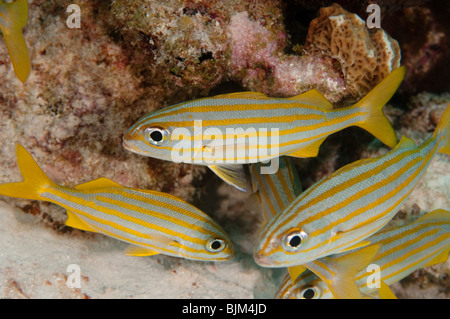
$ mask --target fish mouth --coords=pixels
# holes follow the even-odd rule
[[[269,259],[266,255],[260,252],[255,252],[254,255],[254,259],[256,263],[260,266],[265,267],[274,267],[273,261]]]
[[[231,258],[234,254],[234,247],[232,243],[230,241],[227,245],[227,251],[226,251],[228,254],[227,258],[226,260],[232,259]]]
[[[132,140],[128,139],[125,135],[122,139],[122,145],[125,149],[134,153],[140,154],[141,152],[138,147],[134,144]]]
[[[122,145],[125,149],[130,150],[131,146],[131,145],[127,139],[126,141],[125,135],[122,139]]]

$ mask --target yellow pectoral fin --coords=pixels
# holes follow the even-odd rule
[[[71,227],[76,228],[82,230],[93,232],[98,232],[98,231],[84,221],[74,213],[70,211],[67,211],[68,218],[67,219],[65,225]]]
[[[154,255],[160,253],[157,251],[152,249],[134,245],[131,245],[126,249],[125,254],[129,256],[149,256]],[[178,246],[179,244],[178,242],[162,234],[158,234],[154,233],[156,234],[151,234],[149,235],[150,239],[156,241],[163,246]]]
[[[362,296],[354,278],[343,280],[339,280],[342,278],[338,278],[333,284],[328,281],[326,281],[326,283],[333,295],[336,299],[362,299]]]
[[[212,165],[208,166],[214,173],[227,183],[231,185],[244,192],[248,191],[247,190],[249,185],[243,166],[239,164],[233,164],[229,165]]]
[[[300,265],[296,266],[288,267],[288,270],[292,283],[295,283],[295,281],[301,273],[302,273],[307,269],[306,267],[302,265]]]
[[[313,143],[303,148],[287,154],[286,155],[294,157],[304,158],[313,157],[317,157],[321,144],[325,141],[326,137],[313,142]]]
[[[356,275],[354,264],[345,261],[336,263],[333,258],[324,257],[326,258],[321,258],[307,264],[307,268],[321,278],[325,283],[334,297],[337,299],[358,299],[362,298],[360,290],[356,283],[355,275]],[[329,270],[324,272],[324,269]]]
[[[380,289],[379,296],[380,294],[380,299],[397,299],[397,298],[388,285],[382,281],[380,283]]]
[[[150,256],[154,255],[159,254],[159,252],[146,248],[139,246],[130,245],[125,251],[125,255],[130,256]]]
[[[358,299],[363,298],[355,279],[356,274],[366,267],[374,258],[379,251],[381,244],[373,244],[356,251],[344,254],[340,254],[314,261],[307,265],[310,270],[314,271],[317,275],[323,279],[334,296],[339,299]],[[321,273],[322,267],[316,267],[321,264],[326,265],[329,272]]]

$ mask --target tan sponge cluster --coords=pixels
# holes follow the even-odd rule
[[[319,49],[325,54],[331,56],[339,61],[349,93],[355,98],[359,98],[365,95],[394,69],[400,67],[400,48],[398,42],[387,34],[383,29],[379,28],[368,29],[365,25],[365,21],[361,19],[358,15],[350,13],[337,4],[320,9],[319,17],[312,21],[309,28],[305,46],[311,49]]]

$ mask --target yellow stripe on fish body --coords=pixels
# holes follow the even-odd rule
[[[22,30],[26,25],[28,14],[28,7],[27,0],[17,0],[7,3],[3,0],[0,0],[0,28],[3,34],[11,61],[16,74],[20,81],[25,82],[29,75],[31,68],[31,64],[26,44],[22,34]]]
[[[434,134],[419,146],[404,136],[395,149],[379,157],[357,161],[338,170],[328,177],[323,179],[298,196],[284,211],[273,218],[262,230],[255,251],[255,259],[258,264],[267,267],[288,267],[304,264],[322,257],[369,244],[364,240],[388,223],[422,177],[437,151],[450,154],[450,107],[447,108]]]
[[[293,283],[298,275],[308,269],[312,271],[324,280],[336,298],[361,298],[361,294],[355,280],[355,275],[369,263],[375,256],[379,250],[379,246],[372,245],[363,249],[356,254],[352,254],[350,257],[322,258],[312,261],[300,266],[290,267],[288,270]],[[277,172],[273,174],[263,174],[261,169],[262,163],[252,164],[250,170],[254,189],[259,196],[262,208],[264,222],[266,222],[285,209],[301,192],[301,187],[299,178],[296,170],[289,158],[283,157],[279,157],[279,168]]]
[[[39,167],[28,152],[21,146],[17,144],[17,156],[19,167],[24,178],[24,182],[0,185],[0,195],[52,202],[66,209],[68,214],[66,225],[84,230],[98,232],[126,242],[132,244],[127,250],[127,255],[146,256],[160,253],[162,254],[196,260],[216,261],[229,259],[233,253],[233,249],[231,241],[218,224],[207,215],[190,204],[174,196],[155,191],[136,189],[124,187],[105,178],[101,178],[72,188],[60,186],[52,182]]]
[[[350,126],[360,126],[374,135],[387,145],[393,148],[397,141],[393,128],[383,113],[382,108],[396,91],[404,76],[405,71],[403,67],[395,70],[357,104],[346,108],[333,109],[331,104],[315,89],[291,98],[272,98],[256,92],[246,92],[220,95],[215,97],[205,98],[179,104],[150,113],[139,120],[132,126],[123,138],[123,144],[126,149],[139,154],[170,161],[191,163],[208,166],[228,183],[244,190],[247,182],[240,180],[245,174],[236,174],[242,164],[255,163],[286,155],[298,157],[312,157],[317,155],[320,146],[327,136]],[[227,174],[233,165],[233,173]]]
[[[403,226],[384,229],[369,238],[372,243],[381,245],[380,250],[370,264],[378,266],[380,283],[379,288],[373,283],[374,274],[372,267],[360,271],[356,276],[356,282],[363,296],[386,298],[382,286],[392,284],[404,278],[418,269],[447,261],[450,248],[450,211],[436,210],[425,215],[416,221]],[[327,299],[334,298],[324,281],[310,271],[306,271],[299,276],[293,284],[290,278],[287,274],[280,288],[276,294],[275,298],[296,299],[305,299],[316,298]],[[358,251],[357,250],[336,255],[352,255]]]
[[[261,174],[261,168],[267,165],[260,163],[251,164],[250,168],[253,190],[258,194],[261,204],[263,215],[264,223],[267,222],[287,206],[301,193],[302,189],[299,177],[295,168],[291,160],[287,157],[283,156],[279,157],[278,170],[273,174]]]

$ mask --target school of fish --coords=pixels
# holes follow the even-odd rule
[[[273,98],[257,92],[243,92],[220,95],[177,104],[148,114],[140,119],[123,135],[123,147],[128,151],[162,160],[207,166],[224,181],[242,191],[253,190],[263,222],[254,248],[254,261],[262,267],[287,268],[287,275],[274,298],[314,299],[321,298],[396,298],[389,286],[420,268],[447,261],[450,249],[450,212],[448,207],[433,211],[406,225],[393,227],[388,224],[414,189],[437,153],[450,154],[450,103],[433,134],[419,145],[404,135],[399,142],[393,128],[382,109],[395,93],[405,75],[405,67],[394,70],[363,98],[352,106],[336,108],[315,89],[291,98]],[[233,257],[233,245],[228,235],[210,216],[192,205],[170,194],[149,190],[129,188],[103,177],[73,187],[61,186],[50,180],[23,146],[17,143],[15,156],[24,181],[0,184],[0,195],[54,203],[66,209],[68,226],[90,232],[100,233],[130,244],[125,253],[131,256],[150,256],[159,254],[201,261],[226,261]],[[328,136],[351,126],[357,126],[367,131],[392,150],[378,157],[359,160],[343,167],[304,190],[295,167],[289,157],[307,158],[317,156],[321,145]],[[25,82],[30,73],[31,65],[22,31],[27,21],[28,5],[26,0],[0,1],[0,25],[14,70],[20,81]],[[378,266],[379,280],[374,283],[368,268]]]

